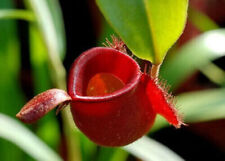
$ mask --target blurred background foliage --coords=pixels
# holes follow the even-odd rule
[[[66,89],[66,74],[74,59],[83,51],[95,46],[100,45],[113,34],[117,35],[104,19],[93,0],[80,1],[46,0],[0,0],[0,7],[0,161],[30,161],[34,160],[47,161],[67,160],[72,161],[104,161],[163,160],[225,160],[225,88],[225,67],[224,63],[225,45],[225,0],[190,0],[187,23],[184,32],[180,38],[170,50],[164,62],[159,75],[166,80],[171,87],[171,91],[177,96],[177,105],[184,116],[184,121],[189,125],[177,130],[170,126],[159,116],[149,135],[130,145],[122,148],[106,148],[100,147],[91,142],[75,128],[68,112],[69,108],[65,109],[58,117],[52,112],[36,123],[31,125],[25,125],[18,122],[14,117],[26,101],[42,91],[55,87]]]

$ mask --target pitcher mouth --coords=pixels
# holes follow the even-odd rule
[[[97,47],[89,50],[81,54],[74,62],[71,67],[68,82],[68,92],[74,101],[91,102],[107,101],[125,94],[129,92],[135,88],[139,82],[141,75],[140,68],[136,61],[129,56],[117,50],[111,48],[101,47]],[[100,96],[88,96],[85,94],[88,82],[94,75],[99,73],[109,73],[114,75],[123,81],[125,85],[120,89],[112,93],[106,95]]]

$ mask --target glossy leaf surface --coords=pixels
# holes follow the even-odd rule
[[[160,64],[163,60],[168,50],[175,42],[181,34],[185,25],[187,13],[188,0],[112,0],[97,0],[98,5],[104,16],[127,45],[135,55],[143,59],[147,59],[155,64]]]
[[[224,44],[225,40],[225,30],[223,29],[217,29],[219,30],[215,30],[207,32],[194,39],[182,47],[176,54],[163,64],[161,72],[162,77],[167,80],[169,85],[171,85],[173,89],[177,87],[183,81],[195,71],[203,67],[208,64],[212,61],[225,55],[225,48]]]
[[[3,114],[0,114],[0,137],[1,137],[9,141],[14,143],[26,152],[32,156],[35,160],[42,161],[62,161],[62,159],[53,151],[40,140],[31,132],[17,121]],[[16,138],[15,135],[15,131],[16,133]]]
[[[171,150],[165,146],[158,142],[145,136],[143,137],[137,141],[127,146],[126,146],[122,148],[129,152],[141,159],[145,161],[181,161],[185,160],[183,159]]]

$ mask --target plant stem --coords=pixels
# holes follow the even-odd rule
[[[50,71],[51,71],[51,78],[55,87],[58,88],[66,90],[66,71],[60,58],[60,53],[65,51],[60,50],[59,45],[57,39],[58,37],[56,28],[54,24],[52,15],[47,2],[44,0],[26,0],[25,3],[28,9],[32,11],[35,20],[34,22],[32,21],[33,25],[39,25],[37,26],[41,33],[47,49],[48,58]],[[79,144],[79,134],[76,130],[76,126],[74,124],[71,113],[69,108],[66,108],[62,111],[63,129],[67,145],[67,156],[68,154],[67,160],[70,161],[80,161],[81,159]],[[20,13],[21,14],[25,15],[24,14],[24,12]]]
[[[156,64],[158,65],[153,64],[151,68],[151,78],[156,79],[158,78],[160,68],[161,64]]]
[[[69,107],[62,110],[63,128],[64,134],[66,139],[68,156],[67,157],[68,161],[80,161],[81,159],[79,147],[79,135],[76,130],[76,127],[73,121],[73,120]],[[52,77],[56,87],[62,89],[66,90],[66,78],[65,69],[59,57],[51,51],[49,51],[49,55],[48,53],[50,64],[51,62],[50,67],[53,72]]]
[[[65,108],[62,112],[63,124],[63,129],[66,140],[67,146],[67,160],[70,161],[81,161],[79,142],[79,133],[77,131],[76,126],[75,126],[73,121],[72,120],[72,116],[70,111],[69,108]]]
[[[68,107],[63,110],[62,111],[63,129],[66,140],[67,146],[67,157],[68,161],[80,161],[81,159],[79,147],[79,135],[76,131],[76,127],[74,124],[73,120],[69,107]],[[49,43],[45,43],[47,44],[48,53],[49,67],[52,72],[51,74],[52,80],[56,88],[66,90],[66,71],[59,56],[58,52],[55,48],[51,47]]]

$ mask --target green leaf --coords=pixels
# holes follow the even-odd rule
[[[12,142],[18,146],[30,155],[35,159],[39,161],[62,161],[62,159],[53,151],[45,144],[31,132],[20,123],[17,121],[3,114],[0,114],[0,137]],[[16,138],[15,136],[16,133]]]
[[[61,8],[59,2],[59,0],[46,0],[47,2],[48,7],[50,12],[52,16],[53,22],[57,32],[56,31],[57,36],[58,40],[57,38],[58,44],[59,46],[58,47],[60,52],[62,56],[60,57],[64,57],[66,50],[66,42],[64,24]]]
[[[32,12],[24,10],[18,9],[1,9],[0,12],[0,19],[19,19],[28,21],[32,21],[34,20],[34,16],[33,16]]]
[[[106,38],[110,38],[110,36],[115,35],[117,38],[118,36],[112,28],[105,20],[106,19],[102,19],[101,23],[101,27],[102,29],[98,37],[97,44],[97,46],[101,46],[106,40]]]
[[[212,61],[225,55],[225,44],[224,46],[225,38],[225,30],[223,29],[219,29],[217,30],[213,30],[205,33],[196,38],[183,46],[179,51],[164,63],[161,69],[161,73],[162,77],[168,81],[168,84],[172,86],[172,89],[175,89],[177,87],[195,71],[203,67],[208,64]]]
[[[19,79],[20,63],[20,46],[17,34],[17,23],[13,20],[0,19],[0,76],[0,112],[8,115],[15,116],[16,113],[21,107],[24,103],[25,98],[22,92],[20,83]],[[19,148],[5,140],[0,139],[0,160],[6,161],[19,160],[24,160],[25,156],[27,158],[29,157],[22,151]],[[14,7],[13,0],[1,0],[0,5],[0,11],[8,11]],[[6,12],[1,12],[2,19],[5,15],[6,17]]]
[[[225,89],[223,88],[221,89],[213,89],[195,92],[191,92],[182,94],[177,97],[177,104],[179,107],[179,112],[184,114],[184,122],[187,123],[199,122],[215,120],[220,119],[224,119],[225,117],[225,98],[224,100],[225,93]],[[158,117],[156,123],[153,128],[152,131],[153,132],[161,128],[169,125],[162,117]]]
[[[79,132],[80,138],[80,149],[82,156],[82,161],[85,161],[96,160],[94,159],[97,151],[97,145],[88,139],[84,134],[80,133]]]
[[[41,93],[42,92],[48,89],[52,88],[51,81],[51,73],[49,70],[48,61],[48,57],[47,53],[48,53],[46,46],[44,43],[43,38],[41,35],[40,30],[39,31],[37,25],[31,24],[29,26],[29,30],[30,50],[30,62],[31,60],[33,78],[34,82],[34,86],[35,94]]]
[[[65,53],[65,36],[63,22],[60,9],[57,0],[48,1],[44,0],[27,0],[26,2],[33,12],[35,16],[43,36],[48,49],[51,56],[58,55],[62,58],[64,57]]]
[[[183,159],[171,150],[162,144],[148,137],[145,136],[135,142],[124,147],[122,148],[124,149],[142,160],[147,161],[183,161]]]
[[[203,32],[215,29],[217,29],[220,27],[217,24],[206,15],[199,11],[195,9],[190,7],[189,10],[189,12],[188,17],[192,24],[194,24],[199,30]]]
[[[58,149],[60,142],[60,133],[59,124],[56,119],[55,116],[56,115],[50,115],[50,116],[46,118],[46,117],[39,122],[38,121],[38,126],[36,130],[36,132],[37,136],[41,138],[44,142],[52,148],[54,149]]]
[[[44,0],[26,0],[27,4],[27,7],[31,9],[33,12],[37,21],[38,27],[40,31],[48,51],[47,54],[48,54],[49,66],[51,69],[51,76],[55,86],[57,86],[60,88],[64,88],[65,85],[64,80],[66,73],[60,58],[63,58],[65,53],[65,37],[64,33],[62,17],[60,15],[62,14],[56,14],[56,11],[60,12],[57,0],[52,0],[52,2],[51,2]],[[35,25],[37,24],[32,24]]]
[[[115,152],[116,150],[116,148],[104,147],[100,147],[98,156],[96,160],[98,161],[102,161],[109,160],[109,158],[111,158]]]
[[[225,71],[213,63],[211,63],[207,64],[207,65],[200,68],[199,70],[212,82],[220,86],[224,87],[225,85]]]
[[[37,25],[31,24],[29,26],[30,54],[32,69],[32,73],[34,84],[34,91],[35,95],[36,95],[48,89],[52,88],[51,81],[50,73],[48,64],[47,49],[40,32],[37,27]],[[54,149],[58,149],[59,142],[60,140],[60,134],[59,125],[55,116],[55,113],[51,113],[39,121],[37,126],[36,128],[36,132],[37,134],[43,141]]]
[[[112,0],[97,0],[97,4],[105,17],[115,30],[121,37],[134,54],[140,58],[149,60],[155,64],[160,64],[163,60],[166,54],[169,49],[175,42],[181,34],[184,28],[187,16],[187,12],[188,0]]]
[[[110,161],[126,161],[129,155],[129,153],[128,153],[124,150],[120,148],[117,148],[113,155],[110,159]]]
[[[126,161],[127,157],[128,157],[128,153],[122,149],[120,148],[112,148],[104,147],[100,147],[98,155],[97,161],[107,161],[105,160],[110,161]]]
[[[193,122],[207,121],[212,120],[221,119],[225,118],[225,100],[224,98],[225,94],[225,90],[223,87],[222,89],[204,90],[206,91],[194,92],[186,93],[179,96],[177,104],[181,107],[180,112],[185,114],[185,119],[188,123]]]
[[[111,161],[126,161],[127,157],[128,157],[128,153],[122,149],[120,148],[115,148],[103,147],[99,147],[98,156],[96,160],[97,161],[106,161],[104,160]]]

